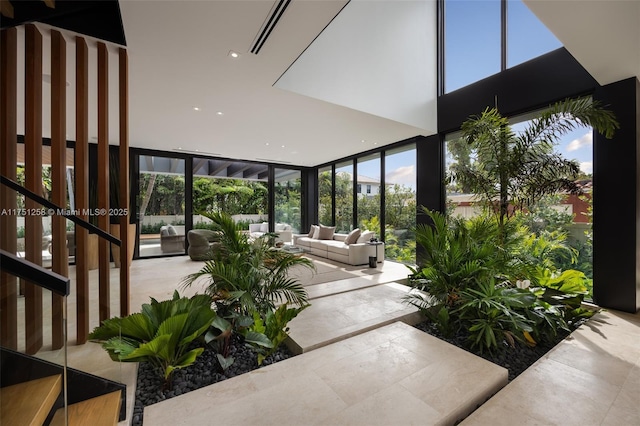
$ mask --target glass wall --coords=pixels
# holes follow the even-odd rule
[[[415,263],[416,247],[415,237],[416,211],[416,152],[415,143],[407,146],[391,150],[386,153],[385,161],[385,255],[387,259],[410,263]]]
[[[320,168],[318,171],[318,195],[319,199],[318,208],[318,214],[319,222],[323,224],[333,224],[333,218],[332,214],[333,210],[333,202],[332,169],[329,165],[329,167]]]
[[[362,157],[357,160],[357,201],[358,227],[362,230],[367,230],[374,231],[377,237],[381,236],[380,221],[381,187],[380,170],[381,167],[380,154],[378,153],[366,157]]]
[[[248,231],[250,223],[268,223],[268,165],[257,163],[195,157],[193,161],[193,225],[195,229],[210,227],[210,220],[200,214],[202,212],[224,212],[232,216],[241,228]]]
[[[347,233],[353,229],[353,162],[349,161],[335,165],[335,186],[334,190],[335,196],[335,220],[336,232]]]
[[[562,46],[555,36],[546,28],[521,0],[444,0],[444,93],[448,93],[492,75],[556,49]],[[502,46],[503,41],[502,36],[504,32],[507,46]],[[503,10],[506,11],[506,19],[502,19]]]
[[[139,198],[137,202],[139,209],[139,256],[144,257],[169,254],[185,253],[185,160],[178,158],[144,155],[139,155]]]
[[[501,38],[500,25],[501,9],[500,0],[471,1],[467,0],[448,0],[444,1],[445,9],[444,45],[445,65],[445,92],[450,92],[499,72],[501,68]]]
[[[301,233],[302,183],[301,170],[281,169],[275,168],[274,192],[275,206],[274,205],[275,221],[275,232],[290,230],[294,233]]]
[[[561,47],[563,46],[559,41],[538,19],[521,0],[508,0],[507,5],[507,35],[508,39],[507,48],[507,67],[512,67],[526,61]]]

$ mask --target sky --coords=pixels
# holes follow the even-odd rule
[[[445,55],[445,77],[446,91],[451,91],[465,86],[500,71],[500,2],[496,0],[447,0],[446,5],[445,37],[446,41]],[[508,0],[507,11],[507,66],[511,67],[563,46],[557,39],[520,0]],[[590,128],[579,128],[563,136],[556,150],[566,158],[578,161],[584,173],[592,173],[593,167],[592,132]],[[415,152],[407,151],[386,158],[386,182],[404,184],[415,188]],[[380,179],[379,161],[359,164],[358,174]],[[523,123],[514,125],[514,130],[521,130]]]

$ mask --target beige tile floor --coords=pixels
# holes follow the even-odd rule
[[[623,426],[640,425],[640,315],[609,311],[598,313],[586,326],[579,328],[569,337],[498,393],[463,422],[464,426],[479,425],[513,425],[513,415],[518,415],[518,425],[600,425]]]
[[[640,314],[634,315],[611,311],[597,315],[596,319],[580,329],[468,418],[465,425],[512,424],[640,425]],[[280,410],[290,413],[282,424],[305,424],[306,416],[323,419],[324,424],[358,424],[359,417],[379,406],[381,412],[377,424],[434,424],[425,404],[433,408],[449,404],[466,388],[453,379],[447,368],[464,368],[465,363],[453,363],[448,367],[439,364],[410,374],[397,383],[388,383],[396,378],[391,372],[388,379],[379,379],[387,386],[361,400],[347,391],[350,384],[321,375],[320,369],[327,372],[329,363],[336,363],[349,357],[357,362],[353,366],[366,365],[369,354],[374,361],[381,351],[354,350],[350,345],[372,348],[382,345],[388,353],[396,354],[388,345],[369,338],[370,332],[347,340],[329,345],[275,365],[278,374],[264,374],[265,368],[252,375],[250,381],[259,390],[267,386],[274,390],[248,397],[244,389],[246,379],[225,381],[223,387],[200,391],[216,397],[216,407],[197,404],[176,424],[198,425],[203,424],[226,424],[217,419],[217,403],[232,404],[236,399],[243,415],[254,402],[267,411],[247,424],[266,424],[270,415],[278,418]],[[134,312],[152,296],[160,300],[170,297],[184,276],[199,269],[201,263],[190,261],[187,256],[134,261],[131,268],[131,307]],[[124,382],[128,387],[128,419],[131,418],[136,371],[135,365],[114,363],[97,344],[75,345],[69,347],[70,365],[101,376]],[[380,270],[348,270],[354,276],[346,280],[308,286],[317,310],[325,306],[320,301],[332,294],[340,295],[353,289],[379,287],[380,283],[395,281],[404,273],[404,267],[386,261]],[[287,401],[296,383],[300,386],[317,386],[319,394],[302,392],[309,402],[306,406],[310,414],[302,413],[298,419],[296,407]],[[420,339],[402,343],[396,336],[390,340],[404,350],[420,353],[418,359],[430,356],[427,349],[417,349]],[[155,406],[153,415],[144,421],[146,425],[169,424],[162,421],[155,423],[152,416],[170,413],[173,409],[163,403]],[[118,269],[112,269],[112,315],[118,315],[117,296]],[[75,339],[75,313],[69,311],[70,342]],[[196,286],[180,292],[188,296],[203,289]],[[430,393],[432,400],[428,405],[421,393]],[[97,310],[97,296],[92,296],[92,309]],[[97,315],[92,315],[92,327],[97,326]],[[205,422],[198,421],[198,416],[208,416]],[[477,383],[479,376],[469,373]],[[343,407],[338,413],[334,404]],[[351,371],[342,364],[344,373]],[[120,426],[129,424],[127,419]]]
[[[463,418],[485,399],[507,383],[507,370],[422,332],[401,322],[391,324],[303,354],[293,358],[145,408],[144,423],[151,425],[197,425],[214,424],[231,425],[351,425],[451,424]]]

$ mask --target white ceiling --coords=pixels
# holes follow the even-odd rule
[[[524,0],[524,2],[543,23],[548,27],[567,49],[600,84],[604,85],[635,76],[640,77],[640,0],[567,0],[559,1],[537,0]]]
[[[273,0],[234,1],[194,0],[120,0],[129,53],[130,146],[170,151],[181,148],[206,154],[245,160],[262,160],[294,165],[313,166],[415,136],[434,134],[435,103],[424,110],[429,116],[422,125],[355,101],[329,97],[329,101],[348,104],[351,108],[313,98],[315,81],[310,78],[304,89],[304,74],[296,76],[297,89],[308,97],[273,86],[314,40],[329,37],[337,50],[350,46],[348,40],[341,44],[335,36],[347,37],[345,22],[334,28],[332,21],[346,4],[347,0],[293,0],[258,56],[247,52],[274,4]],[[601,85],[640,75],[640,0],[564,1],[524,0],[529,7]],[[67,95],[68,139],[75,140],[73,115],[75,107],[74,36],[65,32],[67,41],[68,86]],[[117,46],[110,46],[110,143],[118,144],[117,97]],[[48,26],[38,24],[44,36],[43,136],[49,136],[49,89]],[[18,133],[24,133],[24,99],[18,96]],[[24,57],[18,57],[19,94],[24,92]],[[91,140],[95,142],[96,112],[93,105],[89,111]],[[89,58],[92,68],[96,63],[95,40],[89,40]],[[96,95],[95,70],[90,70],[90,100]],[[356,72],[353,63],[341,63],[345,74]],[[227,55],[232,49],[243,55],[236,61]],[[353,33],[368,30],[354,23]],[[356,58],[364,53],[353,47]],[[301,60],[311,63],[318,58],[306,58]],[[363,0],[358,2],[360,7],[371,0]],[[313,46],[304,55],[313,54]],[[399,63],[399,70],[408,64]]]
[[[258,56],[247,52],[275,2],[269,1],[137,1],[120,0],[121,10],[129,52],[130,146],[167,150],[182,148],[232,158],[252,160],[258,159],[297,165],[312,166],[422,134],[434,133],[435,129],[423,129],[276,88],[274,83],[344,7],[347,1],[292,1]],[[230,50],[242,53],[238,60],[228,56]]]

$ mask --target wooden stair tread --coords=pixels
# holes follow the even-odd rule
[[[52,408],[62,389],[62,379],[61,375],[55,375],[8,386],[0,389],[0,399],[1,403],[0,420],[0,424],[5,425],[42,425]]]
[[[121,391],[116,391],[70,405],[68,407],[69,426],[75,425],[110,426],[117,425],[119,416],[121,401]],[[50,425],[53,426],[61,426],[65,424],[64,420],[64,408],[57,410]]]

